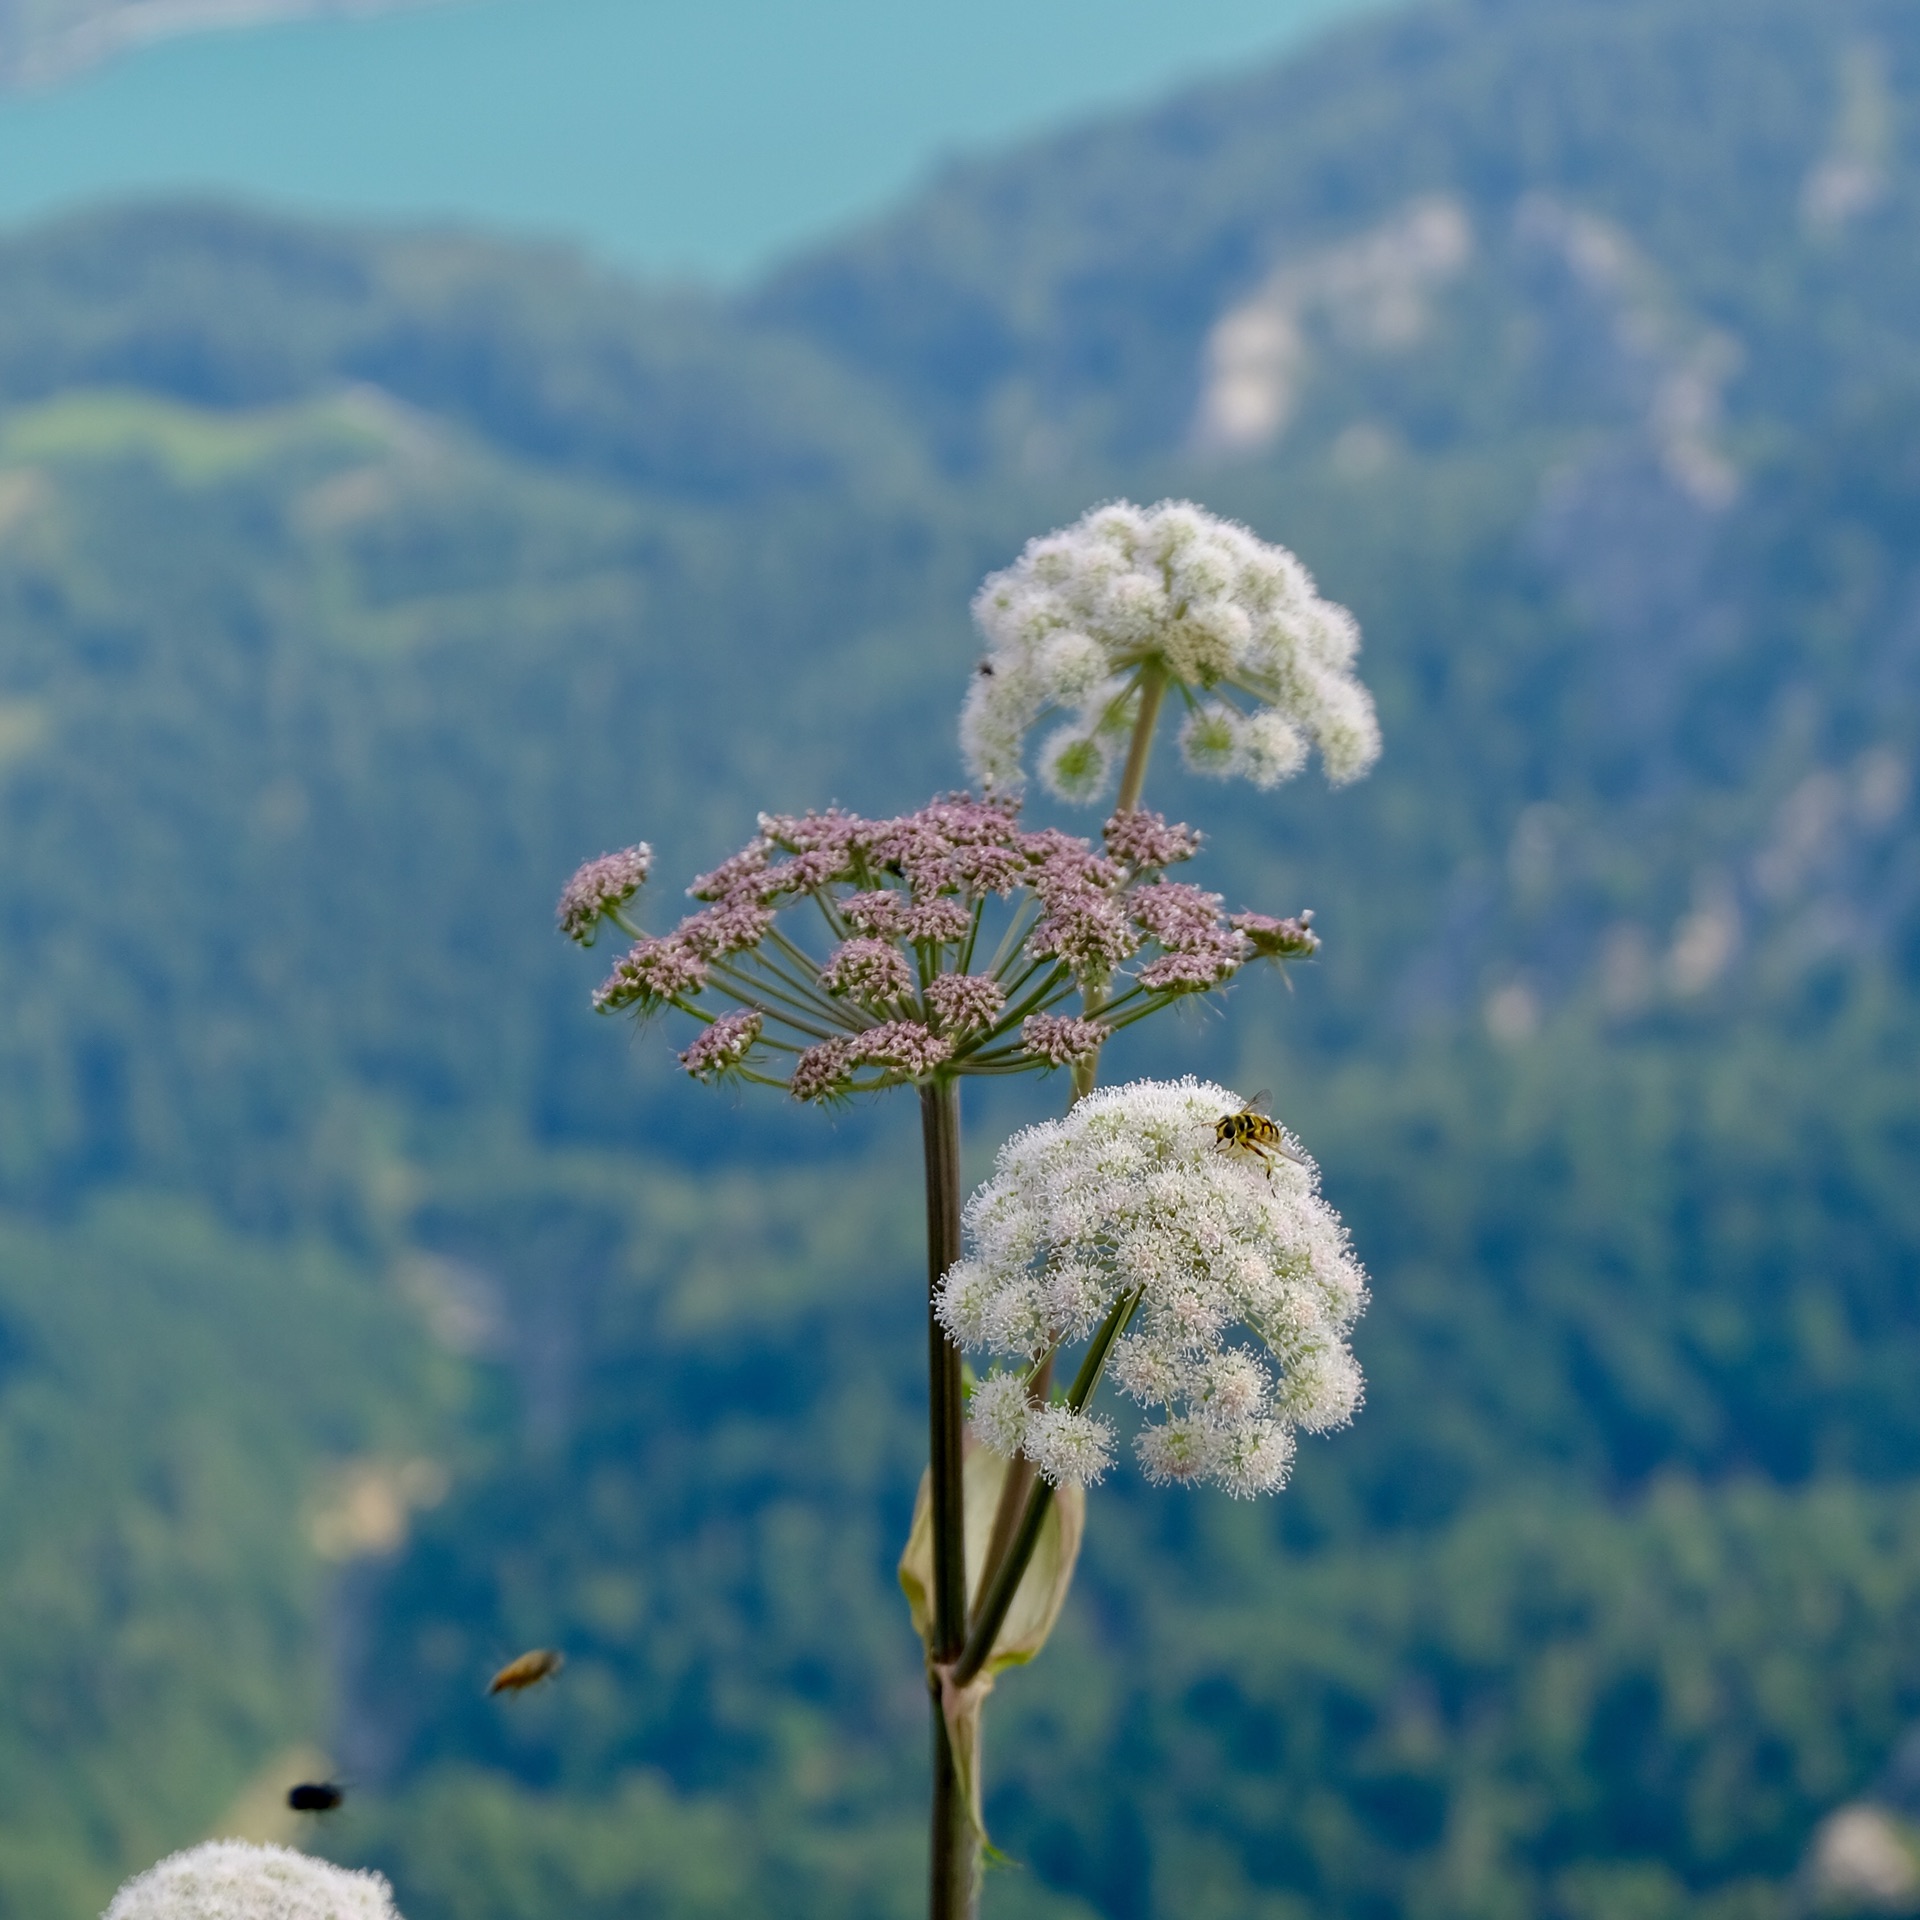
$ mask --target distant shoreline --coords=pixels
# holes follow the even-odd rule
[[[24,45],[9,46],[0,30],[0,85],[15,91],[55,86],[118,56],[162,40],[199,33],[232,30],[326,16],[370,16],[427,5],[448,5],[451,0],[131,0],[115,6],[110,1],[104,10],[64,28],[24,36]]]

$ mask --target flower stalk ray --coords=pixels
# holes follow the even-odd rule
[[[561,928],[586,945],[606,920],[632,939],[595,997],[602,1012],[688,1013],[704,1030],[680,1057],[689,1075],[781,1085],[801,1101],[820,1102],[943,1078],[1083,1067],[1112,1033],[1178,999],[1221,989],[1252,961],[1309,958],[1319,945],[1308,916],[1226,915],[1220,897],[1165,875],[1200,849],[1200,835],[1137,808],[1113,815],[1099,844],[1052,829],[1023,829],[1016,800],[951,795],[904,816],[873,821],[839,811],[762,819],[759,835],[689,890],[700,904],[663,936],[643,932],[631,904],[646,876],[637,849],[588,864],[562,894]],[[778,921],[810,900],[836,944],[820,955]],[[976,947],[998,921],[998,938],[984,971],[970,971]]]

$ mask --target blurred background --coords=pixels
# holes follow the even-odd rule
[[[1112,0],[905,9],[867,0],[450,0],[408,8],[237,0],[0,0],[0,1917],[88,1920],[124,1874],[213,1831],[285,1838],[284,1787],[330,1773],[349,1803],[301,1843],[388,1871],[410,1920],[903,1919],[919,1906],[924,1693],[893,1571],[922,1457],[917,1148],[887,1105],[828,1118],[680,1080],[666,1035],[593,1019],[599,965],[553,937],[552,897],[579,859],[645,836],[667,896],[747,836],[758,808],[903,808],[954,782],[975,584],[1100,498],[1187,494],[1294,547],[1363,621],[1388,754],[1359,788],[1194,789],[1166,759],[1150,797],[1212,830],[1195,879],[1270,911],[1317,910],[1321,960],[1135,1044],[1109,1066],[1262,1085],[1316,1153],[1374,1277],[1366,1410],[1269,1503],[1102,1487],[1076,1592],[1047,1657],[995,1696],[993,1920],[1752,1920],[1919,1909],[1920,1370],[1920,15],[1907,0]],[[493,1666],[537,1643],[568,1650],[565,1680],[505,1709],[480,1697]],[[969,1106],[973,1164],[1059,1090],[1038,1083]]]

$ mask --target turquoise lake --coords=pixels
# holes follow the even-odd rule
[[[1185,80],[1262,63],[1364,0],[973,0],[966,6],[911,6],[892,0],[714,0],[670,6],[650,0],[467,0],[465,4],[211,34],[159,44],[44,94],[0,97],[0,222],[13,229],[55,211],[135,195],[209,192],[317,212],[394,220],[443,219],[572,239],[620,266],[652,275],[730,281],[881,209],[946,159],[1149,98]]]

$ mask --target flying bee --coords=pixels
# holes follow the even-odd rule
[[[565,1664],[565,1655],[556,1649],[540,1648],[524,1653],[503,1667],[494,1675],[488,1688],[489,1697],[505,1692],[519,1693],[557,1675]]]
[[[286,1803],[291,1810],[301,1813],[323,1814],[335,1811],[343,1804],[346,1796],[344,1787],[333,1783],[302,1783],[294,1786],[287,1792]]]
[[[1270,1180],[1272,1173],[1272,1157],[1276,1155],[1297,1165],[1305,1165],[1304,1160],[1287,1145],[1283,1131],[1275,1120],[1256,1110],[1269,1098],[1265,1090],[1252,1096],[1237,1112],[1222,1116],[1215,1125],[1216,1144],[1223,1149],[1243,1149],[1261,1160]]]

